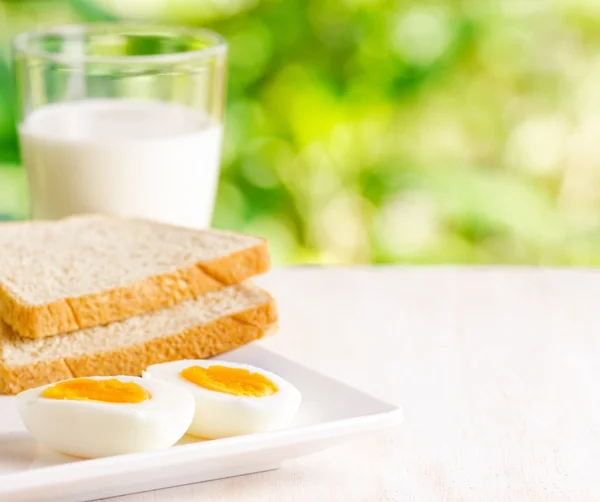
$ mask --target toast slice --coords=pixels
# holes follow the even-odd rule
[[[270,265],[266,241],[260,238],[224,231],[187,229],[149,221],[98,215],[83,215],[50,222],[36,221],[0,224],[0,318],[23,337],[36,338],[74,331],[121,320],[143,313],[167,307],[187,299],[234,284],[267,271]]]
[[[206,358],[225,352],[260,338],[276,328],[277,313],[274,301],[267,292],[250,283],[244,283],[208,293],[168,308],[144,314],[105,326],[89,328],[72,333],[37,339],[28,339],[18,336],[8,325],[0,322],[0,393],[14,394],[30,388],[74,377],[124,375],[140,375],[149,365],[181,359]]]

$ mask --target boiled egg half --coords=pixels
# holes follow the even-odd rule
[[[298,410],[301,400],[301,394],[294,386],[282,378],[272,373],[250,365],[213,360],[184,360],[150,366],[146,371],[152,381],[159,379],[177,385],[193,395],[196,405],[196,411],[188,433],[201,438],[214,439],[279,429],[288,425]]]
[[[59,452],[83,458],[91,458],[154,450],[170,447],[182,437],[192,422],[195,404],[192,395],[183,388],[164,381],[125,376],[105,377],[75,378],[25,391],[17,395],[17,406],[24,425],[36,440]]]

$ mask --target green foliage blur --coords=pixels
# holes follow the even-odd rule
[[[10,36],[34,26],[67,22],[124,19],[207,26],[224,34],[230,43],[228,103],[222,173],[214,226],[267,236],[277,263],[500,263],[596,265],[600,257],[600,3],[587,0],[455,0],[153,0],[55,1],[0,0],[0,217],[24,219],[27,215],[27,191],[16,142],[8,48]]]

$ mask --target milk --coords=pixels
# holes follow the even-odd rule
[[[198,228],[210,227],[216,186],[218,181],[222,130],[220,126],[211,124],[207,116],[196,110],[172,103],[118,99],[76,101],[44,106],[29,115],[19,129],[22,155],[30,186],[32,216],[37,219],[54,219],[77,213],[99,212],[146,218],[169,223]]]

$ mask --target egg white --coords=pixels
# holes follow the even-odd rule
[[[158,380],[151,380],[128,376],[88,377],[95,380],[116,379],[122,382],[132,382],[144,388],[152,397],[139,403],[118,403],[84,400],[50,399],[42,396],[43,391],[55,383],[22,392],[16,398],[19,413],[28,432],[38,441],[59,452],[79,457],[92,458],[155,450],[173,446],[185,433],[193,420],[195,404],[192,395],[183,388]]]
[[[150,366],[145,373],[154,380],[159,379],[178,385],[193,395],[196,405],[196,411],[188,432],[189,434],[206,439],[214,439],[268,431],[285,427],[291,422],[299,407],[301,400],[301,394],[293,385],[277,375],[254,366],[216,360],[184,360]],[[216,365],[244,369],[263,375],[277,385],[278,391],[271,395],[260,397],[239,396],[207,389],[197,385],[181,377],[182,370],[191,366],[199,366],[205,368]]]

